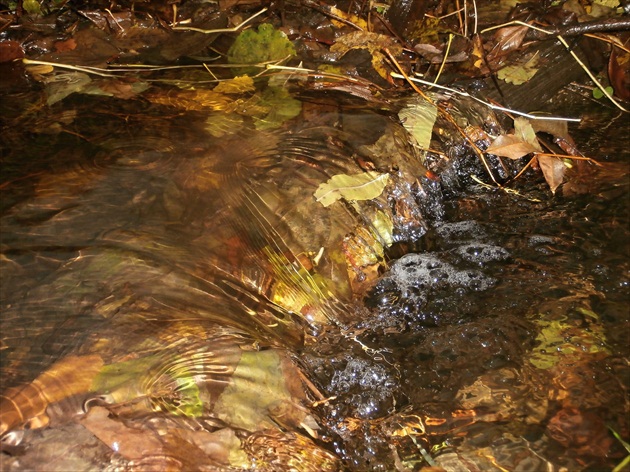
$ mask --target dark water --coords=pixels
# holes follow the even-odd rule
[[[418,470],[430,464],[449,470],[612,470],[628,454],[614,434],[629,440],[628,296],[630,291],[628,177],[628,137],[623,118],[608,108],[590,106],[585,124],[571,128],[580,150],[606,164],[572,170],[573,193],[553,195],[533,172],[514,184],[517,194],[471,184],[460,187],[427,179],[393,112],[342,93],[295,92],[302,102],[299,119],[267,127],[243,109],[256,104],[191,106],[172,86],[165,101],[160,85],[126,99],[75,94],[47,107],[41,85],[25,82],[18,76],[3,89],[1,266],[3,429],[2,469],[93,470]],[[389,188],[372,200],[322,206],[313,196],[319,185],[335,175],[375,170],[390,174]],[[467,164],[457,170],[466,181]]]

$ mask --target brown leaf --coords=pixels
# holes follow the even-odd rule
[[[566,168],[561,159],[549,156],[538,156],[538,162],[545,178],[553,194],[554,194],[563,181]]]
[[[76,42],[73,38],[71,38],[65,41],[59,41],[54,44],[54,48],[57,52],[61,52],[70,51],[75,49],[77,45]]]
[[[488,54],[486,59],[490,62],[494,62],[498,59],[506,55],[510,52],[520,47],[527,33],[529,28],[525,26],[510,26],[499,29],[495,34],[494,38],[496,42],[492,49]]]
[[[512,159],[518,159],[528,154],[538,151],[533,145],[511,134],[509,135],[502,135],[498,136],[487,150],[487,152],[498,156],[506,157]]]
[[[0,63],[12,61],[12,60],[24,57],[24,52],[21,46],[18,42],[14,41],[2,41],[0,44]]]

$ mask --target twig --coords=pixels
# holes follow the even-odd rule
[[[444,53],[443,59],[437,74],[434,81],[434,84],[438,84],[437,83],[445,65],[450,49],[452,43],[453,35],[452,33],[449,33],[448,43],[447,44],[446,49]]]
[[[240,29],[252,20],[260,15],[269,9],[265,7],[261,10],[235,26],[230,28],[224,28],[207,30],[199,28],[194,27],[180,26],[174,26],[171,30],[184,31],[192,31],[201,33],[205,34],[224,33],[231,33],[239,31]]]
[[[473,150],[484,166],[488,174],[497,186],[502,187],[495,178],[489,165],[482,151],[457,123],[449,113],[442,107],[437,104],[414,84],[414,80],[406,75],[402,68],[387,48],[382,49],[388,56],[402,75],[417,93],[432,105],[434,105],[444,118],[447,121],[456,129]],[[436,84],[428,84],[430,85],[437,86]]]
[[[461,96],[468,97],[492,109],[509,113],[535,120],[552,120],[561,121],[580,122],[581,118],[573,118],[557,117],[534,115],[514,110],[487,102],[467,93],[448,87],[437,84],[413,77],[408,77],[392,72],[389,74],[395,78],[404,78],[407,80],[429,86],[436,87]]]
[[[23,58],[22,60],[23,64],[28,65],[47,65],[64,69],[72,70],[101,76],[106,77],[118,77],[117,75],[100,71],[105,71],[108,69],[103,69],[91,67],[83,66],[75,66],[59,63],[55,63],[51,62],[34,60]]]
[[[548,35],[555,35],[557,38],[565,47],[574,59],[587,74],[591,80],[595,83],[602,93],[619,109],[625,112],[630,112],[630,110],[625,108],[612,97],[612,96],[599,81],[594,75],[578,57],[562,36],[553,32],[521,21],[516,20],[503,24],[488,28],[482,31],[482,33],[505,27],[505,26],[518,25],[524,26]],[[629,22],[628,26],[630,26]]]

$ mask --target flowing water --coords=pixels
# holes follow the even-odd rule
[[[293,99],[276,90],[264,99],[294,119],[284,123],[255,101],[185,94],[166,84],[124,99],[76,93],[47,106],[42,88],[17,76],[5,82],[3,93],[1,275],[2,470],[80,470],[418,470],[430,464],[449,470],[611,470],[628,454],[616,436],[629,440],[628,296],[630,291],[628,188],[628,137],[623,118],[603,106],[589,112],[584,128],[571,128],[581,151],[606,163],[603,167],[579,166],[564,194],[553,196],[533,171],[514,184],[517,194],[475,184],[469,172],[487,180],[480,163],[467,156],[441,168],[441,182],[424,169],[389,104],[363,101],[357,94],[298,88]],[[314,196],[320,185],[338,174],[356,175],[366,171],[388,176],[385,188],[373,197],[324,205]]]

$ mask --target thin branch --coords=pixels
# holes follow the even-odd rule
[[[434,81],[434,84],[437,84],[447,60],[448,55],[452,44],[453,36],[455,36],[451,33],[449,33],[448,43],[447,44],[446,49],[444,53],[443,59],[437,74]]]
[[[391,72],[390,75],[395,78],[399,78],[429,86],[435,87],[461,96],[468,97],[492,109],[525,117],[534,120],[551,120],[576,122],[580,122],[581,118],[572,118],[558,117],[534,115],[514,110],[487,102],[467,93],[448,87],[437,84],[413,77],[403,76],[397,73]]]
[[[561,35],[557,34],[552,31],[535,26],[528,23],[516,20],[514,21],[488,28],[482,31],[482,33],[505,27],[505,26],[518,25],[525,26],[539,32],[543,33],[547,35],[556,36],[558,40],[562,43],[574,59],[587,74],[589,77],[597,86],[606,97],[619,109],[625,112],[630,112],[614,99],[611,95],[594,75],[579,58]],[[627,27],[630,27],[630,23],[629,21]]]
[[[238,25],[231,28],[223,28],[206,30],[201,28],[182,26],[174,26],[171,30],[182,31],[192,31],[201,33],[205,34],[224,33],[231,33],[238,32],[241,28],[266,11],[269,8],[264,8],[242,22]]]

